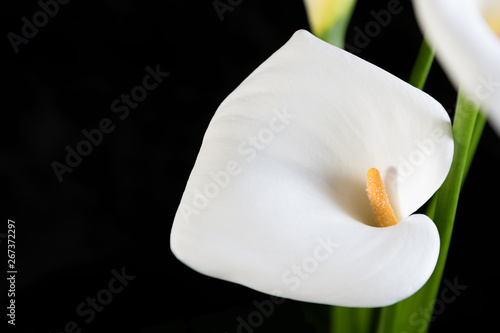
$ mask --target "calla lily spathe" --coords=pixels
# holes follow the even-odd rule
[[[343,46],[345,37],[345,31],[351,15],[357,1],[358,0],[304,0],[309,23],[310,23],[312,33],[324,40],[330,41],[334,45],[339,46]]]
[[[379,68],[301,30],[250,75],[221,104],[210,123],[176,215],[171,234],[171,249],[178,259],[200,273],[244,285],[265,293],[308,302],[357,307],[379,307],[397,302],[416,292],[428,279],[436,263],[440,246],[438,230],[426,215],[410,215],[428,200],[444,181],[451,165],[453,150],[450,119],[442,106],[431,97]],[[372,166],[380,170],[399,224],[385,228],[374,227],[374,219],[367,196],[365,178]]]
[[[496,0],[415,0],[413,3],[418,21],[426,37],[435,49],[438,60],[455,86],[462,88],[469,98],[476,103],[480,104],[488,113],[493,126],[500,135],[500,1]]]

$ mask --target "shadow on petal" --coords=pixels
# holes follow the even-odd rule
[[[396,167],[392,166],[388,168],[388,169],[384,178],[384,183],[386,188],[386,192],[390,203],[398,222],[401,221],[402,217],[399,208],[400,204],[398,198],[399,198],[398,194],[398,186],[400,177]]]
[[[329,194],[333,201],[348,215],[354,219],[369,226],[378,227],[370,205],[366,190],[366,183],[364,177],[355,178],[351,176],[337,174],[328,181],[329,189]]]

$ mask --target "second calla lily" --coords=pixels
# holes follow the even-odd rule
[[[308,18],[313,34],[326,41],[339,47],[343,47],[347,26],[350,20],[351,14],[356,4],[357,0],[304,0],[305,5]]]
[[[457,88],[462,88],[470,99],[481,106],[487,111],[493,126],[500,135],[500,1],[496,0],[415,0],[413,2],[418,21],[425,35],[436,51],[436,55],[441,65]]]
[[[372,64],[324,42],[305,31],[298,31],[287,43],[260,66],[220,105],[208,128],[177,212],[171,234],[171,249],[178,259],[200,273],[244,285],[265,293],[302,301],[353,307],[376,307],[390,305],[412,295],[426,282],[435,267],[440,247],[438,230],[427,216],[413,213],[428,200],[444,181],[452,162],[453,144],[450,119],[442,106],[431,97]],[[385,219],[389,202],[392,207],[394,226],[376,227],[376,219]]]

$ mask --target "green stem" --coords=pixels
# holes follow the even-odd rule
[[[438,194],[439,193],[435,193],[431,199],[429,201],[427,205],[426,211],[426,215],[432,220],[434,220],[435,212],[437,204]]]
[[[419,50],[415,64],[410,75],[409,83],[417,88],[422,90],[424,86],[431,68],[434,58],[434,52],[429,45],[424,39]]]
[[[484,112],[480,112],[477,116],[475,123],[473,135],[470,142],[469,151],[465,168],[463,181],[464,182],[471,166],[474,157],[485,125],[486,123],[487,117]],[[462,187],[463,183],[462,181]]]
[[[341,307],[335,306],[337,307],[331,307],[330,328],[330,332],[335,333],[347,333],[372,332],[373,327],[375,327],[375,321],[377,318],[378,309],[368,308],[357,308]]]

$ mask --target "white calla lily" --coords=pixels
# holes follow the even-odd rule
[[[308,302],[357,307],[379,307],[397,302],[416,292],[428,279],[436,263],[440,246],[438,230],[426,215],[410,215],[428,200],[444,181],[452,162],[453,148],[450,119],[441,105],[428,95],[364,60],[324,42],[305,31],[298,31],[286,44],[260,66],[220,105],[209,126],[176,215],[171,234],[171,249],[178,259],[195,270],[207,275],[241,284],[265,293]],[[386,185],[388,198],[400,223],[386,228],[376,227],[366,190],[367,171],[374,166],[379,170]]]
[[[472,101],[481,105],[488,113],[492,124],[500,134],[500,1],[494,0],[415,0],[413,3],[418,21],[426,37],[435,49],[438,60],[455,86],[462,88],[467,95]]]

